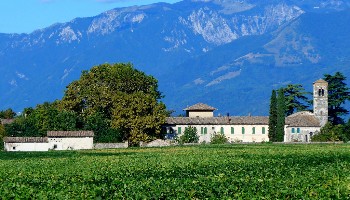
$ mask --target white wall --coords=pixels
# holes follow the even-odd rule
[[[93,137],[78,137],[72,138],[74,137],[68,138],[70,137],[67,137],[63,138],[49,138],[49,147],[50,149],[59,150],[70,150],[89,149],[93,149]]]
[[[5,151],[48,151],[49,143],[5,143],[5,147],[4,145]]]
[[[188,114],[189,116],[187,117],[205,117],[203,118],[209,117],[213,117],[213,111],[189,111]]]
[[[221,133],[221,127],[222,127],[225,135],[229,142],[258,142],[269,141],[268,134],[268,125],[191,125],[191,126],[196,128],[197,132],[200,137],[198,142],[210,142],[212,136],[216,133]],[[185,129],[189,125],[178,125],[172,127],[175,132],[179,136],[180,136],[184,133]],[[202,128],[207,128],[207,134],[201,133]],[[178,127],[181,127],[181,134],[178,133]],[[234,129],[234,133],[232,135],[231,131],[231,127],[235,128]],[[265,129],[265,134],[262,133],[262,128],[264,127]],[[242,126],[245,130],[243,135],[242,131]],[[255,134],[253,134],[253,127],[255,127]]]
[[[317,130],[318,132],[320,131],[320,127],[289,127],[285,127],[285,133],[284,142],[310,142],[310,133],[315,133]],[[297,128],[301,129],[300,130],[300,133],[297,133]],[[295,132],[296,133],[292,133],[292,129],[294,128]],[[308,141],[306,141],[306,140],[306,135],[308,139]]]

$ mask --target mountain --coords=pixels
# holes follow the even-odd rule
[[[265,1],[251,0],[185,0],[174,4],[160,3],[148,5],[112,9],[97,16],[86,18],[78,18],[66,23],[55,24],[47,28],[38,30],[28,34],[0,34],[0,72],[2,76],[0,83],[0,109],[12,108],[19,112],[26,107],[31,107],[44,102],[62,98],[65,87],[71,82],[79,78],[81,72],[101,63],[132,62],[136,68],[154,76],[159,80],[159,87],[165,96],[163,100],[169,109],[175,110],[177,115],[181,113],[182,108],[198,102],[205,102],[219,109],[216,113],[238,115],[245,115],[249,113],[256,115],[266,115],[268,111],[269,97],[272,90],[289,83],[302,83],[307,90],[311,92],[312,82],[322,77],[326,73],[343,72],[346,76],[350,76],[350,2],[343,0],[269,0]]]

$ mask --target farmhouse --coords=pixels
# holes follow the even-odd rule
[[[186,117],[168,117],[164,126],[163,127],[166,131],[166,136],[169,140],[183,134],[185,129],[190,126],[197,129],[199,136],[199,142],[210,142],[211,138],[215,134],[224,134],[229,142],[258,142],[269,141],[268,134],[268,128],[269,116],[232,116],[214,117],[214,111],[217,109],[203,103],[199,103],[185,108],[186,113]],[[286,117],[285,128],[284,142],[309,142],[312,135],[320,131],[321,127],[327,123],[328,115],[328,83],[321,79],[313,83],[313,91],[314,111],[313,113],[306,111],[298,112]]]
[[[4,137],[4,145],[5,151],[38,151],[59,150],[72,150],[89,149],[93,149],[93,138],[94,134],[93,131],[47,131],[47,137]]]

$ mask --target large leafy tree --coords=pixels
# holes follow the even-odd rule
[[[338,72],[337,71],[334,75],[326,74],[324,76],[324,80],[328,82],[328,110],[329,120],[332,124],[336,125],[337,124],[343,124],[344,122],[343,118],[341,117],[343,116],[349,113],[349,112],[344,106],[345,102],[350,100],[350,94],[349,89],[346,84],[345,82],[346,78],[342,73]]]
[[[269,120],[269,131],[268,138],[269,136],[269,141],[273,142],[276,141],[276,134],[277,116],[277,98],[276,91],[274,90],[272,90],[272,92],[270,100]]]
[[[286,110],[285,106],[285,102],[284,89],[282,88],[281,87],[278,91],[277,100],[277,117],[276,134],[276,141],[278,142],[282,142],[284,139],[284,135],[285,117],[285,110]]]
[[[285,113],[287,117],[295,112],[297,112],[306,110],[310,107],[311,103],[312,102],[308,100],[307,95],[311,93],[306,92],[302,86],[303,85],[297,84],[290,84],[283,88],[284,92],[285,100]]]
[[[120,64],[105,64],[93,67],[88,71],[83,71],[79,80],[75,81],[68,85],[63,98],[60,104],[60,108],[73,111],[75,112],[85,120],[97,113],[101,114],[105,120],[112,120],[108,123],[114,128],[119,130],[124,134],[124,138],[135,144],[139,141],[143,141],[148,140],[159,133],[160,124],[164,122],[167,113],[164,105],[159,101],[162,96],[158,89],[158,83],[155,78],[133,68],[131,64],[118,63]]]

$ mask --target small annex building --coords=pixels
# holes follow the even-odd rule
[[[59,150],[73,150],[92,149],[94,148],[93,139],[94,135],[94,131],[47,131],[47,137],[4,137],[4,147],[5,151],[38,151]]]

